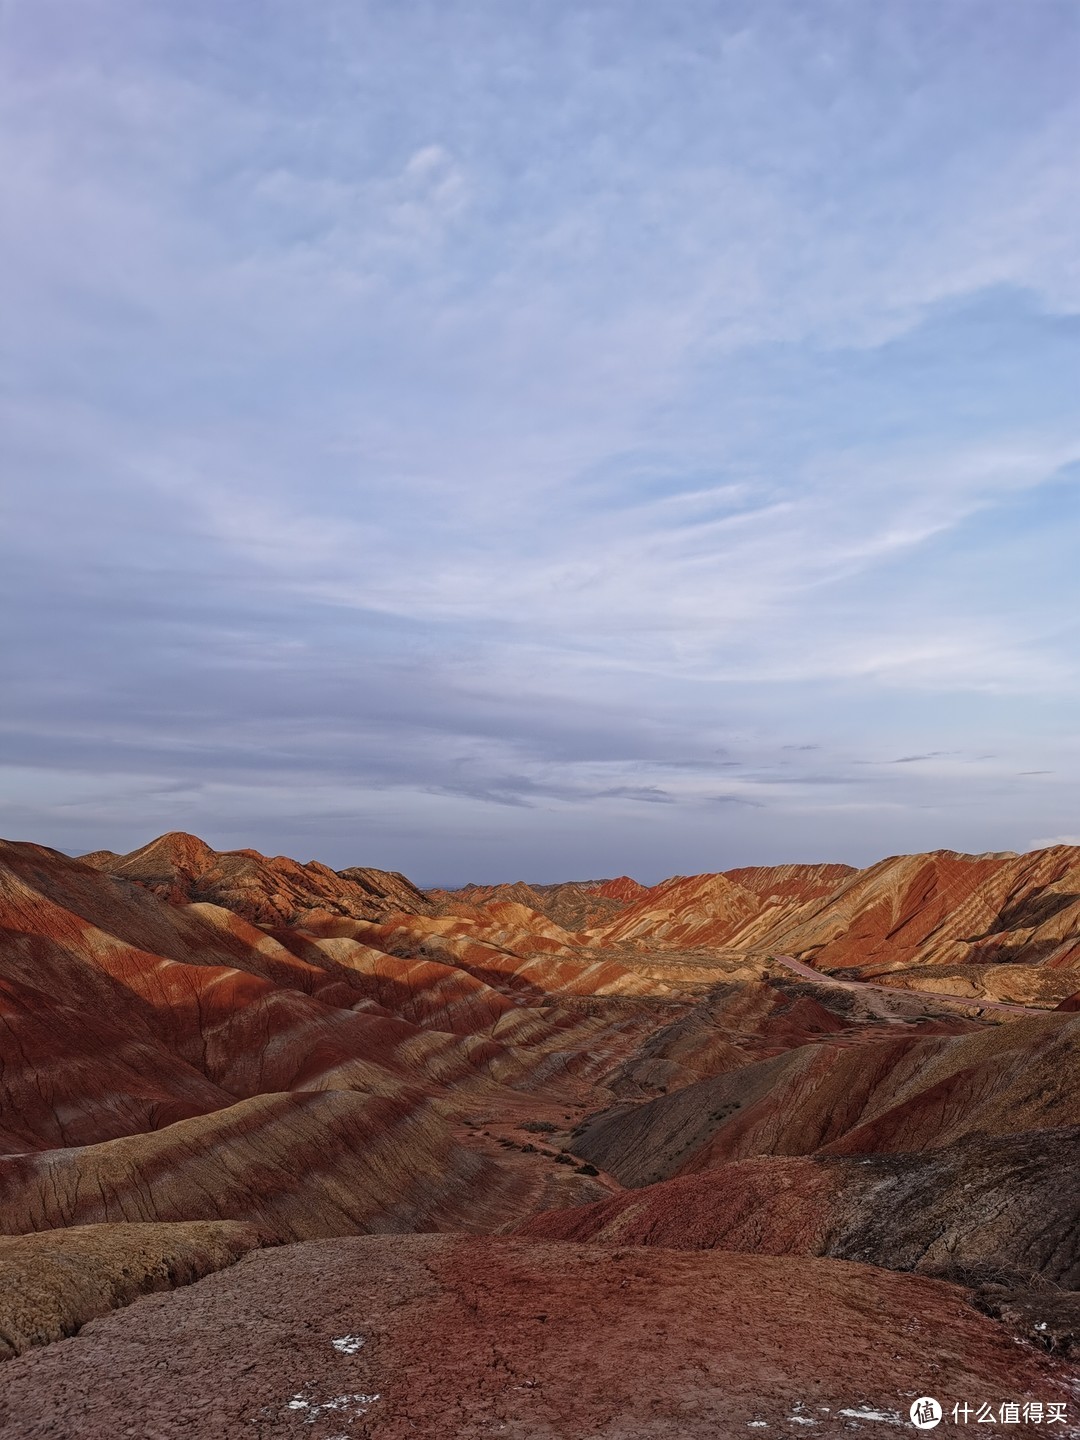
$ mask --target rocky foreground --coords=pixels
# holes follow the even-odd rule
[[[126,857],[101,851],[77,861],[35,845],[0,846],[0,1358],[0,1435],[6,1437],[456,1436],[635,1437],[884,1433],[907,1428],[911,1400],[934,1394],[947,1409],[939,1433],[961,1433],[965,1402],[977,1434],[1080,1434],[1080,854],[1067,846],[1023,856],[901,856],[860,872],[832,864],[750,869],[641,886],[628,879],[423,893],[401,875],[210,849],[192,836],[168,835]],[[814,979],[793,974],[781,955],[810,966]]]
[[[927,1392],[1000,1404],[1033,1395],[1068,1406],[1075,1396],[1062,1366],[1017,1346],[1002,1326],[975,1312],[957,1287],[861,1265],[714,1251],[705,1255],[428,1235],[314,1241],[261,1253],[195,1286],[143,1301],[85,1328],[75,1340],[32,1353],[7,1367],[2,1411],[24,1437],[195,1434],[222,1438],[332,1435],[531,1438],[718,1435],[888,1432],[906,1423],[910,1401]]]

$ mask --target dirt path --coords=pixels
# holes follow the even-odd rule
[[[942,992],[908,989],[840,978],[831,974],[825,974],[791,956],[776,955],[771,958],[784,965],[802,977],[819,983],[836,985],[853,990],[869,990],[888,994],[918,997],[964,1006],[974,1009],[1045,1015],[1051,1013],[1046,1007],[1026,1006],[1015,1003],[993,1001],[971,997],[964,997]]]

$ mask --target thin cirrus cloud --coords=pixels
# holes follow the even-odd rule
[[[165,827],[198,830],[212,841],[392,866],[425,881],[684,871],[803,857],[866,861],[903,848],[1021,849],[1069,828],[1080,774],[1075,739],[1079,433],[1074,410],[1080,277],[1075,265],[1078,15],[1071,3],[754,4],[500,6],[491,1],[279,7],[43,0],[4,8],[0,148],[9,192],[3,234],[4,616],[10,690],[3,717],[5,830],[71,849],[128,848]]]

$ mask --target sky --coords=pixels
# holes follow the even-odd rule
[[[633,875],[644,881],[741,865],[829,859],[857,864],[916,849],[1023,850],[1080,836],[1080,86],[1080,6],[1071,0],[345,0],[0,0],[0,625],[0,833],[70,851],[129,850],[170,828],[196,832],[213,845],[400,870],[423,885]]]

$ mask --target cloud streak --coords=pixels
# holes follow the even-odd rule
[[[657,874],[800,855],[864,860],[908,846],[1003,848],[1067,828],[1080,772],[1068,717],[1078,697],[1075,556],[1080,440],[1072,394],[1080,292],[1072,251],[1080,210],[1070,176],[1080,124],[1070,52],[1079,39],[1075,6],[935,5],[689,5],[672,14],[600,2],[552,12],[467,0],[450,15],[426,4],[221,8],[44,0],[6,10],[0,150],[10,198],[0,251],[5,282],[3,616],[12,681],[6,715],[7,827],[59,845],[126,847],[176,822],[230,841],[391,864],[425,879],[493,866],[551,879],[563,866]],[[1058,773],[1053,792],[1022,780],[1036,765]]]

